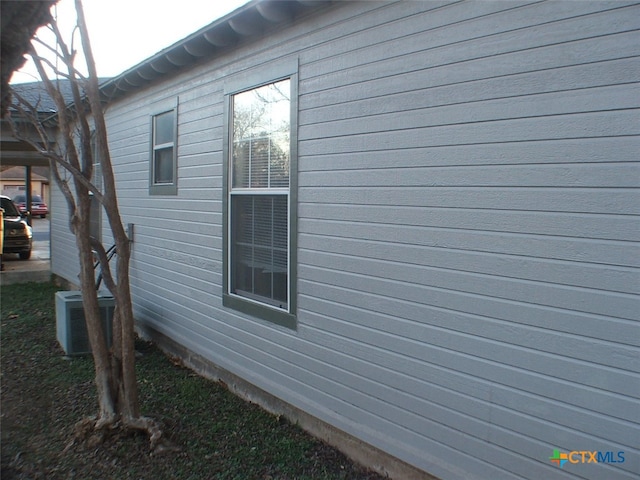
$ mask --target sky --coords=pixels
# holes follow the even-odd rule
[[[156,0],[84,0],[83,5],[99,77],[107,77],[116,76],[183,38],[229,13],[250,0],[184,0],[163,2]],[[71,38],[71,31],[75,21],[74,0],[60,0],[56,6],[58,21],[63,31],[70,32],[64,38]],[[14,73],[10,83],[26,83],[40,80],[34,67],[29,61],[20,71]],[[44,39],[48,33],[42,27],[36,34]]]

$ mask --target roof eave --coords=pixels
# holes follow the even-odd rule
[[[144,87],[161,78],[181,71],[192,66],[206,58],[211,59],[219,52],[227,51],[244,38],[256,35],[275,25],[288,22],[301,12],[320,7],[328,3],[332,0],[253,0],[156,54],[124,72],[100,85],[100,90],[105,100],[110,101]]]

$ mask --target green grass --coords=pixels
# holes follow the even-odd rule
[[[152,344],[139,341],[136,349],[143,354],[136,362],[142,413],[160,421],[166,435],[180,451],[154,455],[150,451],[147,437],[137,434],[111,436],[102,445],[78,444],[64,451],[73,435],[74,424],[96,411],[96,400],[93,379],[93,363],[91,357],[65,358],[55,338],[54,284],[24,284],[3,287],[1,292],[2,440],[2,478],[30,479],[35,478],[57,479],[78,478],[105,479],[297,479],[376,479],[380,477],[353,464],[340,453],[307,434],[299,428],[235,396],[222,385],[195,375],[192,371],[175,365]]]

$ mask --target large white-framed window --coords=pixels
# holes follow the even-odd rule
[[[152,195],[177,195],[177,105],[173,104],[173,106],[157,113],[151,115],[151,149],[150,172],[150,182],[149,193]]]
[[[286,75],[278,76],[273,75],[269,81],[231,90],[226,94],[225,195],[225,231],[224,305],[295,329],[295,242],[296,214],[295,199],[297,151],[297,61],[294,69],[289,68]]]

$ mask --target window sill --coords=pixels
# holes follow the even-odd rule
[[[238,296],[227,294],[223,294],[223,306],[245,313],[254,317],[274,323],[291,329],[296,330],[297,326],[297,321],[296,316],[286,311],[275,308],[255,302],[244,299]]]
[[[149,185],[149,195],[177,195],[178,193],[177,184],[160,184],[156,185]]]

